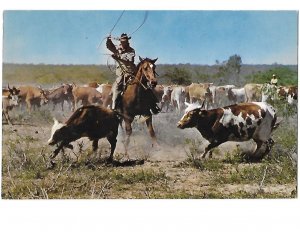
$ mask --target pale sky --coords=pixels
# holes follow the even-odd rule
[[[280,64],[297,64],[297,47],[298,11],[212,11],[204,10],[188,11],[152,10],[147,11],[139,10],[117,11],[107,11],[103,10],[93,11],[74,11],[70,10],[60,11],[42,11],[4,11],[3,62],[14,63],[76,64],[106,64],[109,52],[105,47],[105,40],[97,50],[97,47],[113,28],[112,35],[116,37],[124,32],[132,35],[131,45],[141,57],[158,58],[160,63],[176,64],[180,63],[203,64],[214,64],[216,60],[221,61],[227,60],[230,56],[236,54],[240,55],[244,64],[271,64],[276,62]],[[145,18],[144,23],[138,31],[134,32],[143,22]],[[121,15],[119,22],[113,27]]]

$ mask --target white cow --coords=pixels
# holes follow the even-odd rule
[[[163,94],[161,100],[161,108],[162,110],[165,106],[166,108],[166,112],[168,111],[171,100],[171,94],[173,90],[173,87],[171,86],[163,86]]]
[[[228,91],[228,99],[236,104],[236,103],[240,103],[245,102],[245,90],[242,86],[242,88],[230,88]]]
[[[171,104],[174,108],[176,111],[176,112],[180,113],[184,108],[185,96],[186,96],[185,89],[187,89],[183,86],[175,86],[177,87],[173,87],[173,89],[171,93]]]

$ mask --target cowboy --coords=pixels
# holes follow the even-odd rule
[[[106,42],[106,46],[113,54],[112,53],[112,58],[114,58],[116,62],[116,73],[117,77],[112,87],[112,109],[116,109],[121,106],[119,106],[119,99],[121,94],[124,90],[126,83],[130,78],[134,76],[136,67],[134,63],[135,51],[132,47],[130,47],[129,41],[131,38],[126,33],[122,33],[119,39],[120,43],[118,47],[114,45],[111,39],[111,36],[108,37]]]
[[[274,75],[273,73],[272,78],[270,82],[271,85],[276,86],[277,86],[277,82],[278,82],[277,78],[275,74]]]

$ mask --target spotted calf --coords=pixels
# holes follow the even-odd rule
[[[262,154],[258,151],[264,143],[271,144],[275,143],[271,138],[271,133],[278,125],[276,113],[272,106],[264,102],[253,102],[251,103],[242,103],[215,109],[208,110],[204,110],[198,105],[188,104],[186,111],[181,120],[177,123],[177,127],[181,129],[196,127],[203,137],[211,143],[206,147],[202,157],[204,157],[208,153],[211,157],[211,149],[227,141],[247,141],[252,139],[256,142],[257,146],[252,158],[262,158]]]

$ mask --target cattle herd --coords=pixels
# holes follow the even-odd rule
[[[192,127],[196,127],[204,138],[210,142],[202,155],[211,154],[211,149],[227,141],[244,141],[252,139],[256,142],[257,146],[253,156],[257,158],[261,158],[260,148],[265,144],[268,152],[274,142],[271,138],[271,133],[280,123],[273,107],[265,102],[269,99],[273,99],[275,95],[290,105],[297,105],[297,86],[275,86],[268,84],[246,84],[243,88],[232,85],[216,86],[211,83],[193,83],[188,86],[172,85],[158,85],[152,90],[158,99],[161,112],[172,112],[183,117],[176,126],[181,129]],[[26,108],[29,113],[45,104],[52,102],[53,111],[58,106],[63,112],[66,105],[70,111],[74,112],[70,118],[64,124],[56,121],[52,129],[52,135],[48,142],[52,145],[57,144],[58,148],[54,151],[53,159],[63,147],[72,148],[71,142],[83,137],[89,137],[93,142],[93,149],[96,150],[98,146],[98,139],[106,137],[111,145],[111,152],[110,159],[112,159],[116,143],[118,127],[121,120],[119,115],[109,109],[112,103],[111,84],[90,83],[86,85],[79,86],[74,84],[62,84],[57,87],[50,89],[32,86],[5,87],[2,91],[2,113],[8,124],[13,124],[8,113],[16,107]]]

